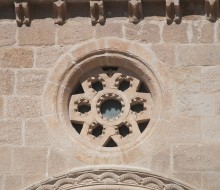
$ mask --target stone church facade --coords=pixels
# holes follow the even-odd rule
[[[24,189],[33,190],[114,189],[179,190],[220,190],[220,41],[220,25],[218,20],[220,5],[218,0],[0,0],[0,190],[19,190]]]

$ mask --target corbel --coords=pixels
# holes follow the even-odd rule
[[[18,25],[23,25],[21,24],[29,25],[30,23],[29,7],[29,1],[27,0],[14,0],[15,9],[16,19]]]
[[[140,22],[143,17],[142,5],[142,1],[140,0],[129,0],[128,3],[128,7],[129,21],[133,23],[137,23]]]
[[[207,20],[212,21],[212,22],[217,20],[218,12],[218,0],[205,0],[205,4],[206,18]]]
[[[53,4],[54,16],[54,23],[56,24],[60,24],[60,25],[64,24],[65,20],[67,17],[67,13],[66,0],[53,0]]]
[[[90,0],[90,8],[91,20],[92,24],[101,23],[102,25],[105,21],[104,12],[104,4],[103,0]]]
[[[181,21],[180,0],[166,0],[166,15],[167,23],[170,24],[174,21],[176,23],[180,23]]]

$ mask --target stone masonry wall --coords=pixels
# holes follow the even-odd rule
[[[30,27],[17,27],[15,20],[0,20],[0,190],[17,190],[44,179],[67,171],[77,167],[98,164],[106,164],[104,159],[99,161],[95,158],[86,162],[76,152],[83,154],[83,150],[62,147],[51,134],[42,119],[42,96],[45,86],[47,77],[64,53],[71,48],[77,48],[80,44],[101,38],[116,39],[123,39],[129,43],[135,43],[140,44],[151,51],[153,56],[164,64],[170,75],[173,85],[172,94],[173,98],[172,102],[168,102],[173,118],[165,118],[162,129],[157,142],[146,149],[146,156],[134,162],[125,160],[115,164],[136,166],[148,169],[160,174],[177,178],[202,190],[216,190],[220,189],[220,96],[220,22],[212,23],[208,22],[202,16],[195,19],[184,19],[180,25],[167,25],[164,18],[145,19],[136,25],[127,22],[127,18],[109,18],[104,26],[99,25],[93,26],[87,17],[70,19],[64,26],[55,25],[53,19],[49,18],[33,20]]]

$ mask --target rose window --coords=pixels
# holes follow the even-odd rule
[[[69,111],[69,116],[72,124],[75,129],[83,138],[87,138],[90,142],[103,147],[115,147],[123,145],[137,138],[146,129],[151,117],[152,109],[152,97],[146,85],[132,73],[119,71],[109,70],[102,72],[92,75],[84,75],[84,79],[81,79],[79,85],[75,90],[70,98]]]

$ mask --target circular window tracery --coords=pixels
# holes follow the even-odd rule
[[[74,91],[70,98],[69,109],[69,116],[72,124],[76,131],[83,137],[87,138],[90,142],[103,147],[114,147],[121,146],[135,139],[145,131],[151,118],[153,103],[152,96],[148,89],[147,85],[136,75],[130,71],[116,67],[103,67],[102,70],[98,69],[94,72],[86,73],[81,77],[79,86]]]

